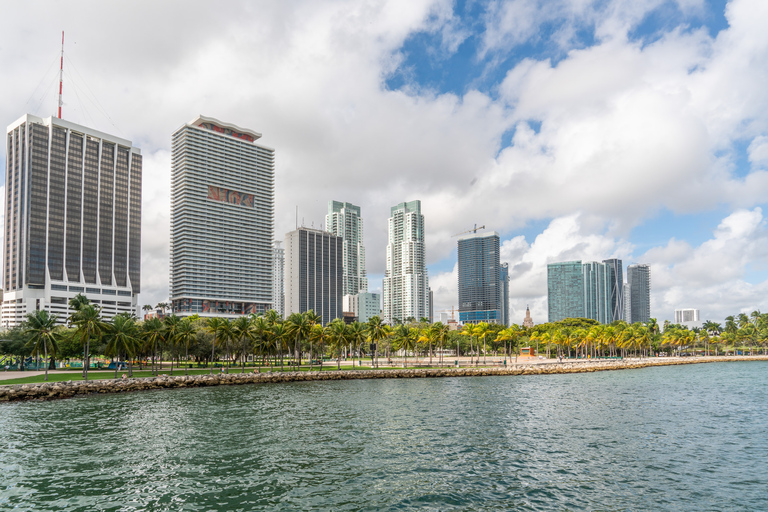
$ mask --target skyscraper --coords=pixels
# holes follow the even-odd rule
[[[548,264],[547,269],[548,303],[548,321],[553,322],[569,318],[578,318],[584,316],[584,295],[583,274],[581,261],[571,261]]]
[[[285,300],[286,316],[295,313],[301,313],[311,310],[321,316],[323,325],[342,316],[343,242],[341,238],[325,231],[301,227],[286,234],[285,263]]]
[[[272,275],[273,279],[272,296],[273,296],[272,307],[278,314],[280,318],[284,318],[285,312],[284,277],[284,261],[285,259],[284,250],[281,246],[282,242],[275,240],[273,243],[273,264]]]
[[[509,312],[509,266],[506,262],[501,264],[500,270],[501,286],[501,290],[502,298],[501,296],[502,312],[502,325],[510,325]]]
[[[367,291],[368,287],[367,276],[365,265],[365,251],[363,243],[363,224],[360,207],[347,202],[329,201],[328,208],[328,213],[325,218],[326,230],[331,233],[342,238],[343,242],[343,295],[353,295]]]
[[[398,204],[391,208],[391,215],[388,221],[388,238],[385,276],[383,280],[383,310],[382,319],[391,325],[397,321],[403,322],[410,318],[417,320],[428,316],[429,307],[428,292],[429,286],[425,260],[424,227],[424,217],[421,213],[421,202],[417,200]]]
[[[584,317],[596,320],[602,324],[610,324],[613,320],[612,290],[615,280],[612,266],[606,263],[592,262],[586,262],[582,264],[584,295]]]
[[[462,235],[458,240],[458,282],[459,320],[463,323],[503,323],[503,297],[500,260],[500,240],[497,231],[487,233],[473,233]]]
[[[274,150],[256,143],[262,134],[208,117],[199,116],[177,130],[172,137],[171,271],[170,294],[174,312],[180,315],[220,316],[233,318],[243,314],[262,313],[273,306]]]
[[[650,311],[650,295],[651,283],[650,266],[646,264],[635,264],[627,266],[627,282],[630,288],[630,298],[629,311],[631,316],[625,320],[630,323],[643,322],[648,322],[651,316]]]
[[[20,324],[27,313],[42,309],[57,315],[62,324],[69,313],[68,301],[78,293],[84,294],[91,302],[100,307],[106,319],[121,313],[137,314],[137,295],[140,291],[142,159],[140,151],[129,141],[54,117],[44,118],[26,115],[9,126],[7,131],[6,194],[3,283],[2,324],[6,329]]]
[[[602,260],[604,264],[611,266],[614,278],[611,284],[611,297],[612,321],[623,320],[624,316],[623,264],[622,260],[613,258],[613,259]]]

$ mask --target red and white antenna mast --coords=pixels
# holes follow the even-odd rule
[[[58,118],[61,119],[61,114],[63,102],[62,98],[63,82],[63,68],[64,46],[64,31],[62,31],[62,42],[61,55],[60,78],[59,88],[58,105]]]

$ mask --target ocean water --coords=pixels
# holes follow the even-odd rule
[[[50,402],[0,404],[0,510],[56,510],[79,511],[116,510],[343,510],[602,510],[768,510],[768,363],[764,362],[717,363],[571,375],[309,382],[162,391],[88,397]]]

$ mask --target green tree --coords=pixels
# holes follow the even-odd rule
[[[377,314],[368,320],[366,327],[368,338],[374,346],[372,351],[375,362],[374,366],[378,368],[378,361],[377,357],[380,341],[388,336],[390,329],[381,319]]]
[[[129,375],[132,375],[132,367],[131,358],[139,347],[138,329],[133,318],[125,314],[118,314],[107,325],[105,332],[105,336],[107,344],[106,351],[106,355],[114,356],[119,364],[121,355],[125,354],[129,368]],[[118,367],[118,363],[115,366],[115,379],[117,379]]]
[[[56,354],[58,350],[58,341],[60,336],[56,324],[58,316],[54,315],[50,315],[46,310],[39,310],[28,314],[25,327],[24,332],[29,338],[29,342],[32,348],[32,355],[39,356],[41,348],[44,354],[45,368],[45,376],[44,380],[48,381],[48,371],[49,367],[48,354],[50,349],[52,356]]]
[[[181,321],[175,333],[176,340],[175,344],[178,346],[184,346],[185,350],[185,375],[188,375],[189,359],[189,348],[196,340],[196,330],[192,322],[188,318]]]
[[[337,358],[337,370],[340,370],[341,354],[344,346],[346,346],[348,342],[348,327],[342,319],[337,318],[330,322],[329,326],[330,334],[331,348],[336,352]]]
[[[84,353],[84,380],[88,381],[88,371],[90,363],[90,356],[91,340],[101,343],[104,333],[106,329],[106,325],[101,318],[99,309],[90,304],[86,303],[78,306],[69,318],[70,323],[76,326],[77,336],[85,350]],[[70,301],[70,305],[78,298],[77,296]]]
[[[305,314],[297,313],[292,313],[286,321],[286,330],[288,334],[294,342],[294,347],[293,351],[294,355],[294,364],[297,371],[301,361],[301,341],[306,340],[309,336],[312,324]]]

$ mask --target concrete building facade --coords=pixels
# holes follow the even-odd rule
[[[272,309],[276,311],[280,318],[285,318],[285,287],[284,289],[285,257],[284,249],[282,246],[282,241],[275,240],[273,243],[273,260],[272,277],[273,281],[272,288]]]
[[[365,260],[365,250],[363,240],[363,224],[360,207],[347,202],[329,201],[328,208],[328,213],[325,218],[326,231],[342,238],[343,242],[343,295],[354,295],[368,290],[368,284]]]
[[[630,316],[626,319],[628,323],[633,323],[640,322],[644,323],[649,321],[651,317],[650,304],[651,276],[651,270],[649,265],[645,264],[635,264],[627,266],[627,281],[630,290],[629,295],[629,312]]]
[[[410,318],[417,320],[428,317],[429,311],[429,285],[425,259],[424,226],[424,217],[421,212],[421,201],[404,202],[392,207],[388,225],[388,242],[386,250],[386,268],[383,283],[383,305],[382,320],[390,325],[398,322],[404,322]]]
[[[259,133],[208,117],[199,116],[177,130],[172,137],[172,157],[170,291],[173,312],[182,317],[194,314],[232,318],[247,314],[260,314],[273,307],[273,262],[275,150],[255,142],[262,137]]]
[[[6,158],[3,294],[0,320],[4,328],[12,328],[24,321],[26,314],[41,309],[58,316],[58,323],[63,324],[70,313],[68,300],[81,293],[102,310],[102,317],[109,319],[120,313],[138,314],[137,299],[141,286],[142,155],[130,141],[54,117],[44,118],[26,114],[7,128]]]

